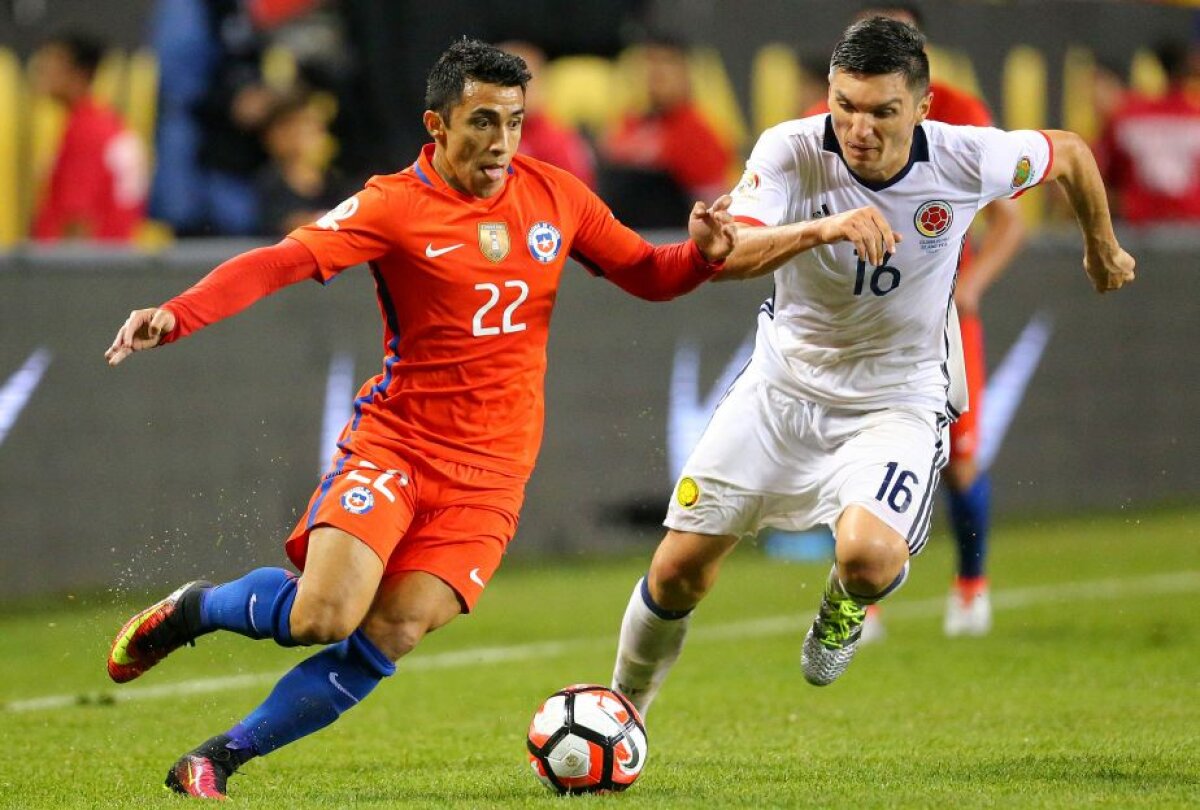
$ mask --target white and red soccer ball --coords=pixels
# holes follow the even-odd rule
[[[578,684],[563,688],[546,699],[536,712],[529,727],[527,745],[531,767],[537,777],[550,789],[563,794],[617,791],[625,790],[638,778],[646,761],[647,745],[644,725],[634,706],[623,696],[603,686],[591,684]]]

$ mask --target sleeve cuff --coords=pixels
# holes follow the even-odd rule
[[[697,269],[703,271],[707,276],[712,276],[719,272],[725,265],[725,259],[712,262],[706,259],[695,241],[689,238],[690,252],[693,264]]]

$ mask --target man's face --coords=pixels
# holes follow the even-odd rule
[[[457,190],[481,198],[492,197],[503,188],[509,166],[519,144],[524,114],[524,92],[520,86],[509,87],[479,82],[468,78],[460,102],[450,110],[448,121],[435,111],[425,111],[425,124],[435,141],[434,167],[448,184]]]
[[[915,126],[927,117],[932,95],[927,92],[924,97],[916,97],[901,74],[864,75],[835,70],[830,77],[828,103],[836,136],[847,164],[855,174],[872,181],[886,181],[899,172],[907,163]]]
[[[691,95],[691,88],[687,53],[673,47],[658,45],[649,45],[644,48],[644,55],[648,96],[652,109],[659,111],[667,111],[688,100]]]
[[[77,74],[68,51],[60,45],[51,43],[37,51],[32,61],[33,83],[36,91],[59,101],[68,100],[70,90]]]

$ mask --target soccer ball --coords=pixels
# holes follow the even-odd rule
[[[625,790],[637,779],[645,764],[647,753],[646,731],[638,712],[625,697],[603,686],[591,684],[576,684],[562,689],[547,698],[534,715],[528,731],[527,742],[530,764],[534,773],[545,786],[561,794],[571,794]]]

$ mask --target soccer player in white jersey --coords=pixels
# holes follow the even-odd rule
[[[860,638],[864,608],[898,589],[927,538],[938,471],[946,463],[945,426],[962,410],[956,318],[952,304],[958,254],[973,216],[992,199],[1014,197],[1045,181],[1061,181],[1084,235],[1084,270],[1098,292],[1116,289],[1133,279],[1134,260],[1116,241],[1100,175],[1089,148],[1075,133],[960,127],[927,121],[929,72],[922,34],[902,22],[878,17],[852,24],[835,47],[830,66],[829,114],[788,122],[765,131],[754,149],[730,209],[740,223],[738,246],[725,265],[724,278],[746,278],[774,272],[776,293],[760,308],[755,355],[721,402],[681,474],[664,524],[669,530],[633,592],[623,620],[612,684],[645,712],[682,647],[691,611],[714,585],[720,564],[741,538],[768,526],[791,530],[827,523],[836,537],[835,558],[816,619],[803,642],[801,660],[804,677],[815,685],[829,684],[847,668]]]

